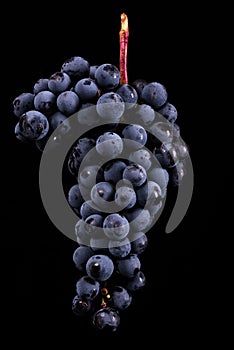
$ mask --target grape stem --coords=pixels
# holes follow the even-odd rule
[[[127,64],[127,57],[128,43],[129,31],[128,22],[128,18],[126,14],[122,12],[121,17],[121,28],[119,33],[120,45],[120,57],[119,61],[120,67],[120,84],[128,84]]]

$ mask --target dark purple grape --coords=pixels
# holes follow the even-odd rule
[[[54,130],[60,126],[60,124],[62,124],[67,118],[67,116],[66,116],[60,112],[58,111],[56,112],[50,116],[48,120],[49,120],[49,123],[52,130]]]
[[[141,263],[137,255],[135,254],[131,254],[126,257],[127,258],[121,259],[119,259],[118,258],[116,267],[117,267],[119,273],[124,276],[128,278],[131,278],[135,276],[140,269],[141,267]]]
[[[111,123],[118,123],[124,112],[125,108],[125,104],[121,96],[116,93],[112,91],[113,92],[108,92],[103,94],[98,98],[96,108],[98,115],[103,119],[110,122]]]
[[[114,65],[112,64],[107,63],[100,65],[96,70],[95,75],[95,79],[99,87],[107,91],[113,90],[115,88],[119,85],[120,77],[120,72],[118,68]]]
[[[175,147],[173,143],[164,143],[159,147],[155,147],[152,152],[162,167],[167,169],[173,167],[178,163],[179,159],[178,149]]]
[[[49,124],[48,120],[45,115],[38,111],[32,110],[25,113],[20,117],[19,122],[19,130],[22,135],[27,139],[32,140],[39,140],[45,137],[47,134],[49,130]]]
[[[34,109],[34,94],[30,93],[22,93],[13,100],[13,112],[15,115],[15,116],[19,117],[26,112],[30,110]]]
[[[75,208],[79,210],[84,201],[84,199],[81,193],[79,184],[75,184],[69,189],[68,196],[68,203],[72,206],[70,207]]]
[[[111,183],[104,181],[100,182],[99,182],[92,187],[91,192],[91,200],[96,204],[98,208],[103,209],[103,210],[109,206],[108,202],[113,201],[114,199],[115,194],[115,190],[114,186]]]
[[[64,72],[57,72],[53,74],[52,74],[49,79],[48,82],[48,86],[49,90],[53,92],[54,94],[58,94],[69,89],[71,82],[69,75]]]
[[[94,147],[95,147],[96,143],[94,139],[86,137],[84,137],[79,139],[71,150],[69,154],[68,164],[68,168],[72,175],[77,176],[80,164],[88,152]]]
[[[169,122],[174,123],[176,121],[177,117],[178,114],[176,109],[175,106],[170,103],[166,103],[164,107],[159,109],[158,112],[159,113],[163,115]]]
[[[77,241],[77,243],[81,246],[90,246],[90,237],[85,229],[85,221],[83,219],[79,219],[76,224],[75,227],[75,233]]]
[[[100,211],[92,200],[88,200],[84,202],[83,202],[80,208],[80,214],[83,220],[87,219],[90,215],[97,214],[101,215],[101,213]]]
[[[140,102],[142,98],[142,94],[143,88],[147,85],[147,81],[143,79],[135,79],[137,80],[133,81],[131,85],[134,87],[137,92]]]
[[[82,187],[83,190],[83,186],[84,187],[90,190],[93,186],[95,184],[102,181],[103,179],[103,172],[101,168],[97,165],[88,165],[79,169],[78,180],[79,183]]]
[[[105,307],[95,312],[93,316],[93,325],[94,325],[96,329],[103,331],[112,332],[116,331],[120,323],[120,319],[119,312],[116,310],[109,307]]]
[[[78,122],[82,125],[86,125],[93,126],[93,127],[99,123],[99,118],[96,109],[96,104],[89,102],[84,102],[80,104],[79,109],[77,114]]]
[[[109,240],[108,244],[108,248],[111,255],[117,258],[123,258],[127,256],[131,251],[131,244],[128,238],[126,237],[120,241],[118,240]]]
[[[123,174],[123,179],[127,180],[135,187],[141,186],[146,180],[147,176],[146,171],[141,165],[133,163],[134,164],[129,165],[124,169]]]
[[[123,137],[132,141],[134,141],[134,143],[131,143],[129,147],[136,149],[138,149],[142,147],[146,144],[147,140],[147,133],[145,129],[140,125],[136,124],[133,124],[125,126],[122,132]]]
[[[81,100],[82,102],[86,102],[95,100],[98,98],[99,94],[99,89],[95,81],[89,78],[85,78],[80,80],[75,84],[74,90],[77,94]]]
[[[117,213],[113,213],[106,216],[104,220],[103,225],[104,232],[107,237],[112,240],[121,240],[126,237],[129,231],[129,224],[127,219],[123,216]]]
[[[73,298],[72,303],[72,310],[74,314],[78,316],[82,316],[86,314],[91,310],[91,306],[92,306],[91,300],[88,300],[79,296],[80,295],[77,295]]]
[[[104,218],[101,214],[92,214],[85,219],[85,224],[84,229],[90,237],[96,238],[100,238],[103,237],[103,233],[102,230],[97,230],[97,227],[102,227]]]
[[[138,105],[138,107],[135,112],[136,115],[142,123],[144,125],[148,126],[152,124],[154,122],[155,118],[155,113],[154,109],[150,106],[146,104],[140,104],[142,105]]]
[[[56,95],[50,91],[46,90],[45,91],[41,91],[35,95],[34,102],[35,109],[39,111],[47,116],[53,114],[56,110]]]
[[[127,210],[124,211],[124,215],[125,215],[127,219],[130,224],[131,230],[131,232],[143,231],[149,227],[151,223],[152,219],[152,217],[148,209],[138,208],[140,207],[135,208],[134,206],[134,208]]]
[[[145,103],[151,106],[156,110],[164,105],[167,101],[168,94],[164,86],[161,84],[157,82],[152,82],[145,85],[142,91],[142,99],[144,102]]]
[[[163,168],[159,167],[155,167],[149,171],[148,175],[148,179],[155,182],[160,186],[161,190],[161,197],[164,198],[167,192],[167,187],[169,180],[169,175],[167,170]]]
[[[107,281],[111,276],[114,270],[114,265],[112,259],[106,255],[100,254],[96,254],[98,255],[94,255],[89,258],[86,264],[86,269],[87,275],[91,278],[100,282]]]
[[[111,291],[111,296],[110,303],[111,307],[115,308],[119,310],[123,310],[127,309],[130,305],[132,301],[132,297],[129,293],[124,287],[117,285],[113,287]]]
[[[121,96],[123,100],[126,104],[125,106],[128,110],[128,108],[132,108],[136,103],[138,100],[138,95],[136,90],[131,85],[127,84],[122,84],[117,88],[116,93]]]
[[[14,132],[17,139],[22,142],[25,143],[27,143],[31,141],[29,140],[24,136],[23,135],[20,131],[19,122],[17,122],[17,124],[15,126]]]
[[[129,209],[133,207],[136,203],[136,194],[134,189],[130,187],[126,186],[121,186],[117,188],[115,194],[115,202],[119,208],[119,210],[125,209]]]
[[[40,78],[40,80],[39,78],[35,84],[34,83],[33,89],[33,93],[36,94],[40,92],[41,91],[47,90],[49,89],[48,87],[48,83],[49,79],[47,78]]]
[[[78,79],[79,79],[90,76],[89,75],[89,71],[90,67],[88,60],[87,62],[83,57],[77,56],[75,56],[68,59],[62,64],[61,71],[66,73],[71,77],[73,78],[74,77]]]
[[[80,246],[76,248],[73,254],[73,261],[75,265],[78,270],[84,273],[86,273],[86,264],[88,260],[94,253],[91,247],[85,246]]]
[[[127,164],[123,161],[115,159],[116,160],[112,160],[107,163],[104,168],[104,180],[115,184],[120,180],[122,179],[123,171],[125,169],[126,165]]]
[[[76,291],[78,295],[80,298],[84,298],[87,300],[93,300],[98,295],[100,288],[100,283],[96,280],[93,279],[88,276],[84,275],[86,276],[83,276],[77,281],[76,286]]]
[[[131,291],[132,292],[136,291],[140,289],[145,286],[146,282],[146,279],[144,273],[142,271],[138,271],[135,275],[134,277],[128,279],[125,286],[127,290]]]
[[[89,77],[94,80],[95,80],[95,75],[96,71],[99,66],[100,65],[92,65],[90,66]]]
[[[134,163],[136,163],[144,167],[145,170],[151,169],[150,168],[152,164],[151,157],[151,156],[150,152],[148,150],[144,149],[138,149],[140,150],[136,150],[130,153],[129,158],[130,161]]]
[[[141,187],[136,189],[137,202],[139,206],[149,208],[153,205],[157,204],[161,201],[162,195],[161,197],[162,192],[160,187],[156,182],[152,181],[147,181],[146,183],[141,186]]]
[[[78,111],[78,109],[80,102],[78,95],[75,92],[71,91],[64,91],[59,94],[57,98],[57,107],[60,112],[67,116],[71,116],[73,114]]]
[[[177,163],[176,166],[171,169],[170,174],[170,179],[169,181],[172,186],[177,187],[182,183],[182,179],[183,180],[186,173],[186,167],[184,162],[182,161],[181,161]]]
[[[131,240],[131,253],[136,254],[138,255],[143,253],[147,247],[148,245],[148,239],[145,233],[141,232],[135,232],[130,235]]]
[[[123,148],[123,142],[121,138],[117,133],[111,132],[110,131],[102,134],[97,138],[96,145],[96,149],[98,153],[99,154],[103,157],[110,157],[115,158],[119,157],[122,152]]]

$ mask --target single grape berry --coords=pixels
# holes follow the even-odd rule
[[[134,189],[130,187],[125,186],[121,186],[117,188],[115,194],[115,202],[119,208],[119,210],[125,209],[129,209],[133,207],[136,203],[136,194]]]
[[[88,300],[92,300],[98,295],[100,288],[100,283],[96,280],[93,279],[88,276],[84,275],[77,281],[76,286],[76,291],[78,295],[80,298],[84,298]]]
[[[97,254],[99,255],[94,255],[89,258],[86,264],[86,269],[87,275],[91,278],[100,282],[100,281],[104,281],[108,280],[111,276],[114,270],[114,266],[113,262],[109,256],[101,254]]]
[[[138,104],[136,111],[135,109],[136,117],[141,121],[143,125],[148,126],[152,124],[154,122],[155,118],[155,112],[153,108],[147,104],[140,104],[139,106]]]
[[[85,224],[84,229],[85,231],[90,237],[95,238],[102,238],[103,236],[103,232],[104,231],[96,229],[99,227],[102,228],[104,219],[103,215],[99,214],[92,214],[85,219]]]
[[[99,87],[107,91],[113,90],[114,89],[119,85],[120,79],[120,72],[118,68],[114,65],[112,64],[106,63],[101,65],[96,69],[95,74],[95,79]]]
[[[139,164],[134,163],[130,165],[129,165],[124,169],[123,174],[123,179],[127,180],[135,187],[141,186],[146,180],[147,176],[145,168]]]
[[[104,157],[108,157],[115,158],[119,157],[122,152],[123,148],[123,143],[121,138],[117,133],[111,132],[109,131],[99,136],[96,142],[96,149],[98,153],[99,154]]]
[[[78,109],[80,101],[78,96],[75,92],[71,91],[63,91],[65,92],[61,92],[57,98],[57,107],[60,112],[67,116],[69,116],[73,114],[78,111]]]
[[[99,95],[99,89],[95,81],[89,78],[85,78],[80,80],[75,84],[74,90],[82,101],[82,102],[86,102],[96,100]]]
[[[107,181],[115,184],[120,180],[122,179],[123,171],[125,169],[126,165],[127,164],[123,161],[116,159],[112,160],[110,160],[104,167],[104,171],[103,173],[105,181]]]
[[[39,140],[46,136],[49,130],[49,123],[47,117],[39,111],[32,110],[25,113],[20,117],[19,122],[19,130],[23,137],[30,140]]]
[[[118,123],[123,114],[125,109],[125,105],[124,101],[120,95],[112,91],[113,92],[108,92],[103,94],[98,98],[96,108],[97,112],[100,117],[101,118],[110,122]]]
[[[81,137],[72,148],[69,154],[68,163],[68,168],[72,175],[77,176],[80,164],[88,152],[94,147],[95,147],[96,143],[94,139],[87,137]]]
[[[103,180],[102,171],[98,165],[89,165],[79,168],[78,179],[79,184],[82,186],[86,187],[87,189],[91,189],[95,184]]]
[[[161,197],[162,192],[160,187],[156,182],[149,180],[139,188],[136,189],[137,203],[138,201],[139,206],[143,207],[150,208],[152,205],[157,204],[161,201],[162,195]]]
[[[131,251],[131,244],[128,238],[126,236],[125,238],[119,241],[120,240],[109,240],[108,244],[108,248],[111,255],[117,258],[123,258],[127,256]]]
[[[147,247],[148,245],[148,239],[145,233],[141,232],[135,232],[131,234],[131,253],[136,254],[138,255],[143,253]]]
[[[45,90],[39,92],[35,95],[34,102],[35,109],[48,116],[49,115],[53,114],[56,110],[56,95],[52,92],[47,90],[43,91]]]
[[[49,89],[48,86],[49,79],[47,78],[41,78],[37,80],[33,87],[33,93],[36,94],[40,92],[41,91],[47,90]]]
[[[89,62],[82,57],[78,56],[75,56],[68,59],[62,64],[61,71],[67,73],[71,78],[76,77],[74,78],[79,79],[90,76],[89,75],[89,71],[90,67]]]
[[[155,147],[152,152],[156,158],[159,162],[162,167],[168,169],[174,167],[179,161],[179,157],[178,148],[175,147],[173,143],[168,143],[162,143],[160,147]]]
[[[129,307],[132,301],[132,297],[128,291],[124,287],[117,285],[113,287],[111,291],[111,296],[110,303],[111,307],[115,308],[119,310],[124,310]]]
[[[128,278],[130,278],[134,277],[141,267],[141,263],[137,255],[135,254],[131,254],[126,257],[126,258],[117,260],[117,268],[120,274]]]
[[[77,295],[73,298],[72,303],[72,310],[74,314],[78,316],[82,316],[86,314],[91,310],[91,306],[92,306],[91,300],[86,300],[86,299],[81,297],[78,295]]]
[[[158,113],[162,114],[169,122],[174,123],[176,120],[178,115],[177,110],[173,104],[167,102],[163,108],[160,108],[158,111]]]
[[[127,84],[122,84],[117,88],[116,93],[121,96],[123,100],[126,104],[126,108],[132,108],[137,103],[138,99],[138,95],[136,90],[131,85]]]
[[[72,208],[80,209],[80,208],[84,201],[84,199],[81,193],[79,184],[75,184],[69,189],[68,196],[68,202]]]
[[[130,161],[138,164],[144,167],[145,170],[151,169],[150,168],[152,164],[151,157],[151,156],[150,152],[148,150],[144,149],[138,149],[140,150],[136,150],[130,153],[129,158]]]
[[[113,201],[114,199],[115,194],[115,190],[114,186],[111,183],[104,181],[100,182],[99,182],[92,187],[91,192],[91,200],[96,204],[98,208],[103,209],[108,208],[108,202]]]
[[[71,83],[71,79],[70,79],[69,75],[64,72],[57,72],[53,74],[52,74],[49,79],[48,82],[48,87],[50,91],[56,94],[60,93],[68,89]]]
[[[48,118],[50,126],[51,129],[54,130],[60,126],[60,124],[61,124],[68,118],[65,115],[58,111],[57,111]],[[66,128],[65,124],[64,123],[64,128]]]
[[[15,115],[15,116],[19,117],[26,112],[30,110],[34,109],[34,94],[30,93],[23,93],[21,94],[13,100],[13,112]]]
[[[129,144],[129,147],[136,149],[142,148],[145,145],[147,141],[147,133],[145,129],[140,125],[136,124],[130,124],[132,125],[127,125],[122,131],[122,133],[123,137],[132,141],[134,141]]]
[[[157,82],[152,82],[145,85],[142,91],[142,99],[144,102],[144,103],[148,104],[154,108],[156,110],[164,105],[167,101],[168,94],[164,86],[161,84]]]
[[[92,249],[90,247],[86,246],[78,246],[75,250],[73,254],[73,261],[77,269],[82,272],[86,272],[86,264],[88,260],[94,253]]]
[[[93,318],[93,323],[96,329],[104,331],[111,332],[116,331],[120,323],[120,318],[119,313],[118,311],[114,309],[109,307],[105,307],[98,310],[94,313]]]
[[[101,214],[101,212],[94,202],[92,200],[88,200],[83,202],[80,208],[80,214],[83,220],[84,220],[91,215],[96,214],[102,215]]]
[[[163,168],[159,167],[155,167],[151,169],[148,174],[148,179],[157,183],[159,186],[161,190],[161,197],[164,198],[167,192],[167,187],[169,180],[169,175],[167,170]]]
[[[106,216],[103,223],[103,227],[105,235],[110,239],[115,240],[121,240],[126,237],[129,231],[129,223],[127,219],[123,216],[117,213],[113,213]]]
[[[153,218],[149,210],[144,208],[137,207],[135,208],[134,206],[134,208],[124,211],[124,214],[130,224],[131,232],[143,231],[149,227],[151,223]]]
[[[138,271],[133,277],[128,279],[125,285],[126,289],[131,292],[137,291],[138,290],[145,286],[146,282],[146,279],[144,273],[142,271]]]

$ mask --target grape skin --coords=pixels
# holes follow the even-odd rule
[[[23,93],[21,94],[13,100],[13,112],[15,116],[19,117],[26,112],[33,109],[34,107],[34,94],[30,93]]]

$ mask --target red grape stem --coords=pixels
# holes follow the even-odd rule
[[[128,18],[126,14],[122,12],[121,17],[121,28],[119,33],[120,43],[120,62],[119,60],[120,68],[120,84],[128,84],[127,64],[127,57],[128,43],[129,31],[128,22]]]

